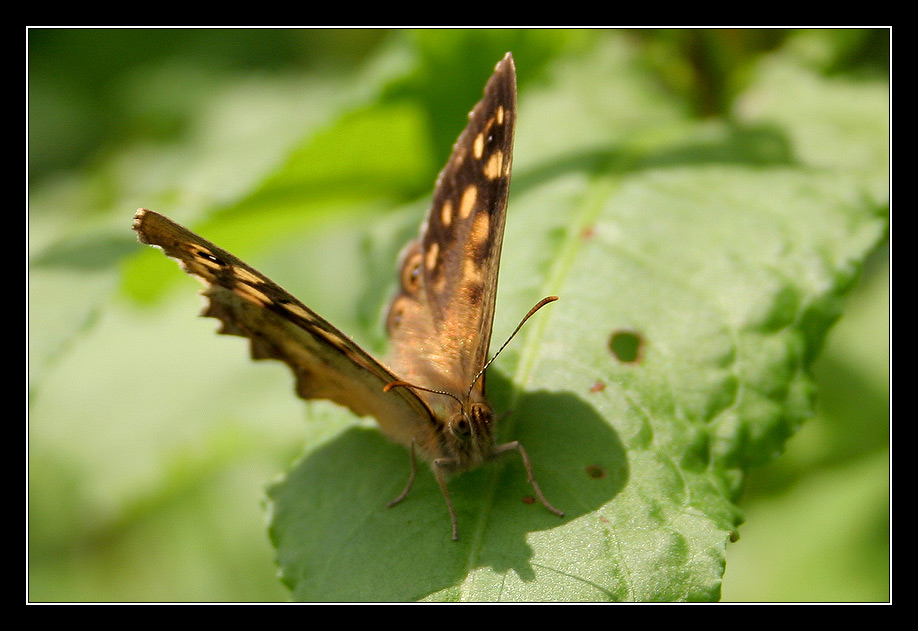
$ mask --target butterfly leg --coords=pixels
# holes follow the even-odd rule
[[[401,502],[407,495],[411,489],[415,478],[416,472],[415,443],[412,441],[410,448],[410,473],[408,481],[404,489],[400,495],[393,500],[389,502],[387,506],[391,507]]]
[[[514,441],[495,447],[494,454],[495,457],[508,451],[515,450],[519,452],[522,458],[527,474],[528,479],[532,486],[540,502],[551,512],[559,517],[563,517],[564,513],[556,508],[548,502],[534,477],[531,462],[526,451],[518,441]]]
[[[437,459],[433,461],[433,467],[435,475],[444,497],[450,514],[452,526],[452,540],[458,540],[457,519],[447,486],[443,471],[444,468],[449,468],[453,461],[446,459]]]

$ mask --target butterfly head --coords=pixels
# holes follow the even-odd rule
[[[428,451],[431,460],[438,460],[441,467],[453,471],[460,471],[472,468],[486,461],[492,456],[494,447],[494,414],[490,405],[483,397],[481,391],[471,388],[462,397],[447,391],[430,389],[403,381],[396,381],[385,385],[385,391],[398,387],[404,387],[427,395],[422,397],[431,407],[433,417],[441,419],[436,432],[437,437],[433,444],[421,445],[422,451]]]
[[[471,468],[486,461],[491,457],[494,446],[494,414],[490,406],[485,402],[467,402],[459,405],[457,411],[450,415],[440,436],[441,450],[452,463],[452,468],[457,471]]]

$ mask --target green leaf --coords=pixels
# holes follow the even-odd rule
[[[424,475],[404,502],[389,510],[385,503],[397,495],[407,475],[407,455],[369,430],[355,428],[326,443],[310,448],[285,481],[271,490],[272,530],[285,578],[299,600],[502,599],[539,600],[693,600],[717,598],[726,542],[740,520],[733,504],[742,468],[771,458],[810,410],[812,391],[806,368],[811,350],[836,313],[830,297],[851,281],[851,261],[877,238],[879,225],[863,205],[857,213],[858,195],[846,181],[802,175],[786,168],[752,172],[736,167],[701,167],[643,173],[611,182],[563,178],[513,198],[504,258],[497,340],[540,294],[558,294],[562,299],[543,311],[494,367],[489,386],[499,409],[513,410],[500,429],[502,438],[520,440],[530,453],[542,490],[567,514],[561,523],[538,505],[522,501],[531,492],[520,463],[512,460],[458,478],[450,484],[460,523],[460,542],[450,542],[446,509],[431,475]],[[608,347],[612,334],[625,329],[640,337],[642,350],[637,362],[621,363]],[[799,325],[819,321],[814,338]],[[375,580],[385,567],[386,581]]]
[[[681,166],[625,169],[615,164],[571,174],[546,168],[538,182],[524,169],[511,196],[495,340],[542,294],[560,296],[495,365],[489,385],[499,409],[512,410],[499,432],[527,446],[544,493],[567,513],[560,524],[538,504],[523,502],[530,492],[520,463],[509,460],[450,482],[459,519],[460,541],[449,541],[447,512],[431,475],[423,476],[406,501],[389,510],[385,504],[399,493],[408,470],[405,454],[368,430],[355,428],[307,451],[287,477],[271,489],[272,531],[284,579],[298,600],[705,600],[718,598],[726,545],[741,520],[735,504],[746,467],[771,460],[811,411],[813,390],[807,368],[865,256],[884,234],[884,222],[870,202],[862,180],[800,166],[744,164],[746,156],[707,163],[682,151],[703,133],[708,146],[716,146],[717,130],[708,125],[652,142],[641,141],[632,162],[656,164],[678,149]],[[621,362],[609,346],[613,336],[623,330],[640,339],[639,360]],[[551,126],[527,119],[525,94],[521,100],[520,128]]]

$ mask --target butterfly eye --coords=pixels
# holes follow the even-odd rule
[[[461,416],[458,421],[453,424],[453,432],[458,436],[463,437],[467,437],[471,435],[471,428],[470,424],[468,420],[465,416]]]

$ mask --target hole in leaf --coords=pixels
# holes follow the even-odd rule
[[[602,467],[598,465],[590,465],[586,467],[586,471],[589,477],[593,479],[600,479],[605,478],[607,474],[606,470]]]
[[[628,330],[614,331],[609,340],[609,348],[619,361],[626,363],[632,363],[639,362],[642,358],[644,339],[639,333]]]

